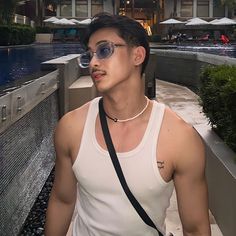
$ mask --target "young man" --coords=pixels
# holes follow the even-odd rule
[[[104,109],[107,115],[107,120],[113,143],[125,177],[131,191],[153,221],[159,229],[165,230],[165,216],[174,185],[176,189],[179,211],[185,236],[209,236],[210,232],[208,212],[207,190],[204,172],[205,163],[204,146],[200,138],[193,128],[187,124],[168,108],[162,104],[150,100],[144,96],[144,90],[141,78],[149,57],[149,46],[146,32],[138,22],[123,16],[113,16],[102,14],[95,17],[89,27],[87,41],[88,51],[80,57],[80,66],[85,67],[89,66],[90,73],[97,90],[102,94]],[[98,102],[100,98],[96,98],[87,104],[65,115],[60,121],[55,132],[56,164],[55,179],[49,202],[45,230],[46,236],[55,236],[66,235],[74,211],[73,230],[73,236],[106,236],[110,235],[123,236],[145,236],[158,235],[157,231],[145,224],[136,212],[126,196],[121,186],[107,150],[102,131],[98,111]]]

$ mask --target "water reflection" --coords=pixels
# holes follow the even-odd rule
[[[0,49],[0,92],[2,87],[9,87],[18,86],[18,82],[22,83],[23,80],[30,80],[34,78],[37,78],[40,72],[40,66],[41,62],[56,58],[70,54],[74,54],[81,53],[83,50],[82,46],[78,43],[74,44],[73,43],[69,44],[44,44],[22,47],[4,48]],[[204,52],[223,56],[227,56],[236,58],[236,45],[226,45],[228,46],[220,45],[201,45],[177,45],[177,50],[186,51]]]
[[[211,45],[206,45],[202,44],[204,45],[180,45],[175,49],[182,51],[188,51],[201,52],[208,53],[216,55],[234,57],[232,58],[236,58],[236,45],[213,45],[209,46]]]
[[[39,72],[40,70],[40,66],[41,62],[69,54],[74,54],[81,53],[83,50],[80,44],[78,43],[76,44],[55,44],[39,45],[35,45],[24,47],[4,48],[0,49],[0,85],[5,85],[12,82]]]

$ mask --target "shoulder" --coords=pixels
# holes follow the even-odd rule
[[[195,167],[204,168],[205,162],[205,149],[204,144],[200,136],[197,132],[193,127],[193,126],[187,123],[174,112],[169,108],[166,107],[163,122],[162,132],[164,133],[165,140],[169,145],[173,151],[172,160],[173,165],[175,170],[180,171],[184,170],[185,168],[190,169]]]
[[[65,114],[59,121],[56,127],[54,134],[54,140],[56,148],[64,149],[65,151],[70,149],[76,141],[76,140],[80,140],[80,138],[82,134],[86,119],[89,107],[91,102],[90,102],[76,109]]]

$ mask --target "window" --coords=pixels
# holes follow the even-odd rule
[[[213,9],[213,16],[216,17],[224,17],[225,15],[225,6],[220,3],[214,2]]]
[[[45,16],[56,16],[56,12],[57,6],[56,2],[53,0],[46,0],[44,6],[45,4],[45,9],[44,13],[45,11]]]
[[[181,17],[192,17],[193,15],[193,0],[181,0]]]
[[[92,0],[91,12],[92,16],[93,16],[101,12],[103,12],[103,0]]]
[[[72,7],[71,0],[61,0],[60,5],[60,15],[64,17],[71,17],[72,15]]]
[[[197,3],[197,16],[200,17],[208,17],[209,15],[209,0],[198,0]]]
[[[88,17],[88,1],[86,0],[76,0],[75,13],[76,17]]]

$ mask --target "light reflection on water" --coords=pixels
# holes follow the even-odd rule
[[[23,47],[1,48],[0,51],[0,85],[5,85],[12,82],[20,79],[26,76],[29,76],[40,71],[40,66],[41,62],[67,55],[68,54],[75,54],[80,53],[83,51],[81,46],[78,42],[77,44],[50,44],[44,45],[42,44]]]
[[[185,51],[201,52],[208,53],[221,56],[227,56],[231,57],[236,58],[236,45],[212,45],[214,46],[206,45],[179,45],[181,46],[177,46],[176,50]]]

